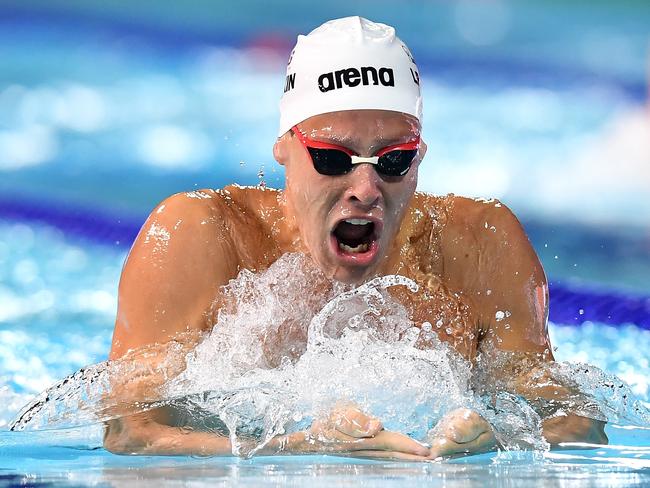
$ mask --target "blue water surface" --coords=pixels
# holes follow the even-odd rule
[[[231,183],[283,185],[283,174],[270,155],[277,128],[277,105],[287,53],[295,35],[331,17],[358,14],[395,24],[420,63],[425,97],[424,137],[430,150],[421,170],[420,190],[502,198],[522,219],[552,283],[573,296],[629,297],[636,313],[627,320],[595,321],[579,300],[561,302],[572,310],[549,327],[557,361],[587,362],[622,378],[642,402],[650,401],[650,332],[639,325],[650,316],[650,198],[649,118],[645,110],[650,12],[647,2],[491,2],[491,10],[472,10],[472,2],[386,2],[328,2],[301,8],[287,1],[216,8],[212,2],[197,0],[178,5],[110,2],[80,8],[67,2],[6,1],[0,5],[0,486],[59,484],[71,486],[153,485],[284,486],[650,486],[650,430],[608,425],[609,446],[591,450],[492,453],[435,464],[386,463],[324,456],[241,459],[114,456],[101,449],[101,426],[90,426],[66,431],[8,432],[7,426],[23,404],[53,383],[84,366],[105,360],[110,346],[119,274],[131,239],[149,211],[161,199],[176,192]]]
[[[610,445],[593,450],[494,453],[455,460],[441,465],[419,465],[340,458],[331,456],[258,458],[253,460],[140,457],[115,456],[102,450],[102,426],[91,426],[58,431],[8,432],[7,425],[24,403],[54,382],[86,365],[106,360],[109,349],[116,302],[116,285],[125,253],[121,248],[68,237],[55,228],[35,223],[0,221],[0,297],[5,306],[0,317],[0,472],[5,474],[0,483],[21,483],[31,480],[72,485],[127,483],[136,478],[146,484],[160,483],[195,484],[231,483],[246,486],[276,486],[280,484],[324,486],[333,482],[344,486],[405,486],[424,482],[438,486],[489,486],[505,476],[516,486],[545,486],[560,479],[588,479],[603,486],[632,486],[650,481],[650,430],[607,426]],[[648,401],[650,332],[631,324],[616,327],[587,322],[578,328],[551,324],[551,336],[557,361],[587,362],[617,375],[628,383],[638,398]]]

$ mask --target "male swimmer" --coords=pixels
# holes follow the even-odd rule
[[[412,54],[391,27],[354,16],[327,22],[305,36],[300,36],[290,58],[280,109],[280,131],[272,153],[286,171],[286,190],[232,187],[171,195],[153,211],[140,232],[125,263],[119,286],[119,303],[110,358],[117,359],[132,351],[212,330],[212,306],[222,286],[244,269],[259,271],[267,268],[283,254],[298,252],[307,255],[329,278],[356,285],[376,275],[401,274],[418,282],[421,291],[417,295],[396,293],[417,325],[445,319],[439,336],[472,363],[487,345],[538,360],[523,367],[504,368],[502,372],[529,401],[559,399],[567,392],[550,382],[540,385],[540,369],[529,365],[554,361],[547,331],[548,288],[544,272],[517,218],[500,202],[449,196],[442,198],[415,192],[420,165],[427,148],[421,137],[422,108],[419,73]],[[466,409],[453,411],[441,420],[427,446],[403,434],[384,430],[381,421],[352,406],[342,407],[315,421],[308,430],[276,438],[263,449],[261,454],[318,453],[410,460],[428,460],[463,453],[480,453],[496,448],[495,434],[487,421],[477,413]],[[230,438],[215,432],[181,429],[168,409],[163,408],[107,422],[104,445],[114,453],[231,455]],[[543,435],[552,446],[568,441],[607,443],[603,422],[567,413],[543,421]]]

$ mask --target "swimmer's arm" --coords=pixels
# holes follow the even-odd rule
[[[543,268],[518,219],[503,204],[491,203],[481,214],[476,226],[483,235],[478,238],[482,255],[477,291],[482,292],[476,295],[482,315],[482,340],[501,350],[525,353],[537,358],[542,365],[554,360],[547,327],[548,311],[548,284]],[[584,442],[606,444],[608,440],[604,430],[605,422],[569,413],[565,416],[550,418],[543,421],[543,435],[554,448],[563,442]],[[519,368],[518,377],[511,378],[518,387],[518,393],[533,402],[540,399],[548,401],[563,401],[576,394],[562,385],[550,384],[541,385],[539,379],[533,379],[534,371],[529,368]]]
[[[130,251],[121,274],[118,295],[118,308],[110,355],[110,359],[120,358],[131,350],[155,344],[165,343],[184,334],[207,330],[210,325],[210,310],[220,287],[237,275],[237,259],[226,226],[224,211],[218,199],[197,198],[183,192],[167,198],[150,215],[140,231]]]
[[[551,418],[544,421],[542,425],[544,437],[551,446],[555,448],[562,448],[562,443],[581,442],[592,444],[608,444],[608,438],[604,430],[606,422],[584,417],[569,413],[565,416]]]
[[[232,455],[231,443],[228,437],[211,432],[192,431],[186,428],[167,425],[168,421],[165,408],[117,419],[107,422],[104,437],[104,448],[115,454],[138,455],[184,455],[207,456],[228,456]]]
[[[430,451],[427,447],[400,433],[385,431],[379,421],[352,407],[333,411],[329,418],[315,421],[307,431],[302,431],[275,437],[255,455],[330,454],[357,457],[411,461],[423,461],[427,459]],[[146,455],[174,455],[229,456],[233,454],[229,437],[212,432],[201,432],[168,425],[173,422],[171,410],[166,408],[121,418],[109,423],[105,432],[104,447],[115,454]]]
[[[155,389],[184,368],[183,364],[169,368],[164,344],[174,340],[185,343],[209,329],[211,307],[220,287],[236,275],[236,265],[218,204],[207,198],[196,198],[190,195],[179,194],[166,199],[150,215],[140,232],[130,252],[121,275],[118,296],[118,309],[110,357],[112,361],[141,350],[154,351],[147,356],[152,365],[148,377],[128,378],[114,377],[109,403],[132,402],[156,396]],[[214,454],[230,452],[229,440],[213,434],[193,432],[189,434],[175,427],[165,424],[166,416],[161,412],[152,412],[108,421],[104,443],[110,451],[149,454]]]

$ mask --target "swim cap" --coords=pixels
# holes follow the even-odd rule
[[[344,110],[363,109],[380,109],[401,112],[414,116],[421,121],[422,113],[422,104],[417,66],[408,48],[396,35],[393,27],[373,22],[361,17],[355,16],[328,21],[305,36],[300,34],[288,61],[284,92],[280,102],[280,136],[297,124],[314,115]]]

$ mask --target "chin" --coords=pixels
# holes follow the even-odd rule
[[[360,284],[367,279],[367,277],[371,275],[371,270],[367,269],[362,270],[358,268],[348,269],[350,268],[342,268],[338,267],[332,277],[334,280],[344,283],[354,285]]]
[[[369,252],[361,256],[351,256],[347,253],[332,249],[333,245],[326,251],[328,255],[327,259],[329,272],[328,276],[340,282],[348,284],[360,284],[375,274],[378,267],[379,257],[379,246],[377,245]]]

